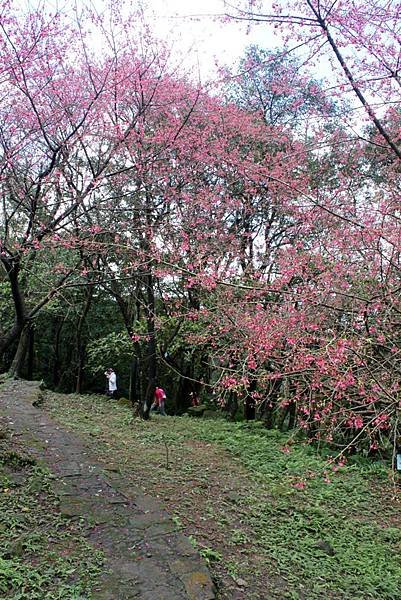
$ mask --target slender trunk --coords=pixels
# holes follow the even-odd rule
[[[29,325],[26,325],[23,329],[21,334],[16,352],[8,373],[9,376],[13,378],[17,378],[21,376],[21,373],[24,365],[26,353],[28,348],[29,338]]]
[[[280,409],[277,419],[276,425],[281,431],[293,429],[295,425],[296,419],[296,403],[291,400],[291,390],[290,381],[288,377],[284,377],[281,388],[281,396],[284,401],[284,407]],[[288,421],[286,425],[286,423],[288,416]]]
[[[262,404],[261,411],[261,418],[265,427],[268,429],[272,429],[274,420],[273,417],[273,406],[269,399],[265,399]]]
[[[136,355],[133,355],[131,361],[130,375],[129,388],[129,399],[132,404],[133,405],[137,404],[139,400],[138,379],[138,359]]]
[[[153,400],[156,386],[157,368],[156,352],[157,352],[155,328],[155,308],[154,283],[152,274],[150,273],[146,275],[146,300],[145,313],[147,324],[147,331],[148,339],[145,358],[146,362],[147,383],[142,412],[142,416],[145,420],[149,418],[149,413]]]
[[[83,374],[83,370],[85,362],[85,347],[81,346],[80,345],[78,353],[77,365],[76,380],[75,391],[76,395],[81,393]]]
[[[193,365],[192,361],[188,364],[185,359],[183,359],[180,366],[180,370],[181,376],[179,380],[178,388],[176,393],[175,404],[175,409],[174,414],[180,414],[184,412],[191,404],[191,393],[195,394],[194,386],[192,381],[194,377],[193,369]]]
[[[288,430],[294,429],[296,422],[296,403],[292,401],[289,407],[289,415]]]
[[[229,398],[227,406],[228,418],[230,421],[234,421],[235,419],[238,408],[238,396],[237,392],[233,391],[231,391],[229,395]]]
[[[60,321],[62,322],[57,323],[57,328],[55,333],[54,350],[53,374],[53,386],[56,390],[60,380],[60,343],[61,331],[65,320]]]
[[[289,413],[289,406],[287,405],[281,408],[280,408],[276,417],[275,422],[276,426],[280,431],[284,431],[285,429],[285,422],[287,417]]]
[[[256,377],[252,376],[251,377],[249,386],[247,390],[247,395],[245,399],[244,406],[244,415],[246,420],[255,420],[256,416],[256,403],[253,395],[256,390],[257,386],[257,382]]]
[[[33,324],[30,324],[29,329],[28,351],[27,370],[27,376],[28,380],[33,380],[34,360],[34,349],[35,333]]]
[[[3,258],[2,263],[8,277],[10,284],[14,307],[15,315],[15,320],[13,326],[7,334],[0,337],[0,356],[2,356],[21,335],[27,320],[27,316],[24,298],[20,285],[19,277],[20,267],[19,258],[11,262]]]
[[[75,393],[80,394],[82,385],[83,371],[85,360],[85,346],[82,342],[82,338],[83,328],[85,324],[86,318],[90,308],[92,302],[93,294],[93,287],[89,286],[86,290],[86,299],[85,303],[84,308],[78,322],[77,328],[76,343],[77,361],[76,384],[75,389]]]

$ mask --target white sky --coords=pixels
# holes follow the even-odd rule
[[[246,47],[251,44],[257,44],[263,47],[272,47],[281,43],[275,38],[267,26],[252,29],[248,34],[246,24],[219,22],[216,16],[225,14],[226,10],[223,0],[148,0],[149,11],[154,29],[157,35],[162,38],[174,41],[174,46],[178,52],[182,52],[187,55],[188,65],[199,67],[201,78],[206,78],[214,71],[216,60],[221,64],[235,64],[243,54]]]

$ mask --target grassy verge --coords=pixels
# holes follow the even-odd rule
[[[312,448],[301,443],[289,444],[286,436],[274,431],[266,431],[258,424],[231,424],[224,421],[156,417],[146,423],[132,419],[128,406],[93,396],[84,397],[52,395],[46,406],[63,424],[84,434],[98,457],[109,468],[119,469],[128,484],[139,485],[162,502],[205,557],[219,586],[221,599],[266,600],[270,598],[308,599],[335,598],[358,600],[375,599],[399,599],[401,586],[401,531],[398,517],[400,506],[392,497],[389,473],[384,465],[367,461],[349,463],[335,473],[327,473],[327,461]]]
[[[16,445],[13,440],[4,436],[0,443],[0,597],[18,600],[81,600],[91,598],[90,590],[101,568],[102,558],[85,540],[85,522],[62,519],[58,510],[58,499],[52,491],[52,478],[46,470],[36,464],[25,452],[23,448]]]

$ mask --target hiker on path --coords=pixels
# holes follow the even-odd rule
[[[117,389],[116,376],[116,375],[113,369],[109,368],[108,368],[105,373],[105,377],[106,376],[108,380],[108,384],[107,395],[113,398]]]
[[[191,404],[192,407],[195,407],[200,405],[200,401],[198,396],[193,392],[190,392],[189,397]]]
[[[166,394],[164,390],[160,387],[156,386],[155,391],[154,397],[154,401],[151,406],[150,411],[150,412],[154,412],[158,407],[160,415],[165,416],[167,416],[165,410],[165,406]]]

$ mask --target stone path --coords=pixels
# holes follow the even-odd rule
[[[79,437],[68,432],[54,422],[42,408],[32,405],[38,403],[41,393],[38,382],[28,382],[19,380],[5,382],[0,388],[0,411],[7,419],[10,428],[19,434],[34,458],[45,464],[56,477],[55,486],[60,498],[60,509],[63,515],[71,518],[83,516],[92,524],[88,540],[96,547],[102,549],[106,556],[105,571],[92,597],[97,600],[215,600],[214,586],[207,569],[198,554],[186,538],[176,531],[176,525],[156,500],[143,494],[140,489],[130,486],[114,471],[108,471],[93,460]]]

